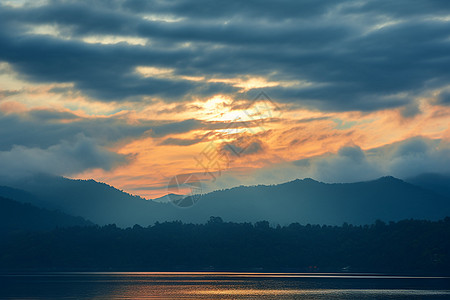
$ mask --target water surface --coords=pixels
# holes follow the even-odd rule
[[[308,299],[312,300],[327,299],[348,299],[352,300],[377,299],[450,299],[450,278],[440,277],[423,277],[391,276],[372,274],[314,274],[292,273],[228,273],[206,272],[172,272],[164,273],[142,272],[122,273],[112,272],[106,273],[88,272],[86,273],[51,273],[29,274],[14,274],[0,275],[0,299],[136,299]]]

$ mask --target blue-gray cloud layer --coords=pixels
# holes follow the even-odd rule
[[[299,173],[304,173],[303,177],[313,177],[326,182],[352,182],[360,180],[370,180],[381,176],[392,175],[399,178],[407,178],[426,173],[436,173],[449,174],[448,166],[450,162],[450,146],[447,142],[439,140],[434,140],[421,137],[415,137],[406,140],[381,147],[364,151],[357,146],[342,147],[336,154],[332,154],[316,157],[311,159],[301,160],[294,163],[298,168]]]
[[[337,153],[330,153],[306,159],[291,162],[291,161],[253,170],[250,176],[239,177],[239,169],[236,174],[229,170],[215,182],[205,182],[205,191],[227,188],[240,185],[270,184],[286,182],[299,178],[312,178],[323,182],[334,183],[345,183],[377,179],[382,176],[394,176],[402,179],[406,179],[427,173],[433,173],[449,175],[450,155],[450,144],[443,140],[434,140],[418,136],[381,147],[367,150],[363,150],[357,146],[347,146],[340,148]]]
[[[178,77],[170,78],[142,77],[134,72],[136,66],[150,66],[175,69],[175,75],[214,78],[228,78],[246,75],[264,76],[273,81],[305,81],[311,84],[265,89],[276,101],[296,103],[325,110],[361,110],[368,111],[407,105],[417,96],[448,85],[450,77],[449,3],[435,0],[400,0],[395,2],[386,0],[340,1],[321,0],[245,1],[152,1],[131,0],[127,1],[97,1],[93,4],[82,1],[50,1],[46,6],[27,6],[16,8],[5,6],[0,7],[0,60],[7,61],[28,80],[50,82],[71,82],[84,93],[104,101],[137,100],[142,96],[159,97],[166,101],[185,101],[194,97],[208,96],[216,93],[235,94],[239,91],[230,85],[201,81],[190,81]],[[82,43],[81,38],[101,35],[116,35],[149,39],[150,43],[144,46],[122,43],[111,45]],[[27,34],[29,29],[39,25],[55,25],[63,37]],[[161,21],[161,15],[176,22]]]
[[[41,108],[18,113],[5,113],[0,111],[0,165],[2,169],[0,176],[9,174],[18,176],[22,175],[46,172],[59,175],[68,175],[94,168],[110,169],[121,163],[126,163],[130,157],[119,155],[107,149],[116,144],[129,140],[146,136],[161,139],[161,145],[191,145],[207,140],[210,130],[229,128],[238,128],[244,126],[256,126],[250,122],[242,123],[216,122],[210,122],[194,119],[188,119],[179,121],[157,120],[137,120],[130,125],[126,117],[114,116],[107,118],[81,117],[69,112]],[[208,132],[194,139],[171,138],[170,135],[187,133],[196,130],[200,130]]]

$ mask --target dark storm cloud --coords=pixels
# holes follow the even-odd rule
[[[444,87],[449,82],[450,46],[448,39],[448,21],[436,19],[450,14],[450,5],[442,1],[417,0],[413,1],[260,1],[144,1],[132,0],[128,1],[101,1],[90,4],[80,1],[51,1],[48,5],[37,7],[1,8],[0,59],[8,62],[21,74],[32,81],[73,82],[77,90],[104,101],[138,100],[141,95],[159,97],[166,101],[183,101],[216,93],[233,94],[237,89],[222,83],[184,80],[175,75],[200,76],[207,78],[231,78],[245,76],[264,76],[271,81],[303,81],[311,84],[272,87],[265,90],[276,101],[294,103],[320,109],[337,111],[358,110],[370,111],[407,105],[416,97],[426,92]],[[150,43],[144,46],[123,43],[112,45],[88,44],[76,39],[104,34],[148,38]],[[172,78],[142,77],[134,72],[135,66],[149,66],[175,69]],[[72,37],[72,40],[26,33],[28,29],[38,25],[55,25],[63,36]],[[178,21],[169,23],[156,18],[166,16]],[[152,14],[153,20],[141,18],[146,14]]]

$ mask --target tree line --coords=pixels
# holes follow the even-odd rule
[[[371,225],[355,226],[345,223],[341,226],[291,224],[287,226],[272,226],[266,221],[254,223],[239,223],[225,222],[219,217],[211,217],[206,224],[184,224],[180,222],[165,222],[146,227],[136,225],[131,228],[121,229],[114,225],[62,228],[44,232],[22,231],[11,232],[0,239],[0,270],[7,271],[15,270],[92,271],[200,271],[204,270],[231,271],[291,271],[302,272],[307,271],[330,272],[341,271],[364,272],[417,273],[450,273],[450,217],[440,221],[407,220],[387,223],[379,221]]]

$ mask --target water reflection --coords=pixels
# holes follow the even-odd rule
[[[309,299],[313,300],[332,299],[450,299],[450,279],[441,277],[413,277],[381,276],[374,274],[354,274],[350,275],[332,274],[251,273],[210,273],[198,272],[196,273],[59,273],[8,275],[0,275],[0,299],[183,299]]]

